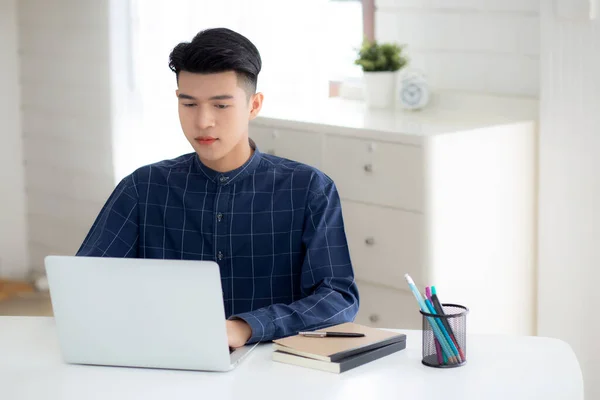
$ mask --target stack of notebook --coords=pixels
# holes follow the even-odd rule
[[[318,330],[320,332],[332,332],[359,333],[365,335],[361,337],[312,337],[297,335],[281,339],[275,340],[273,345],[274,351],[272,357],[274,361],[306,367],[336,373],[341,373],[372,361],[402,350],[406,347],[406,335],[351,323],[345,323],[327,328]]]

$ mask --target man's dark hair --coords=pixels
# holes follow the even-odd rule
[[[249,96],[256,92],[257,78],[262,66],[261,58],[258,50],[245,36],[226,28],[214,28],[201,31],[189,42],[181,42],[174,48],[169,57],[169,68],[176,73],[177,80],[181,71],[186,71],[192,73],[201,73],[205,74],[232,71],[236,72],[239,85],[244,87]]]

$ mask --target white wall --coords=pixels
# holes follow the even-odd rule
[[[18,45],[17,11],[17,0],[0,0],[0,61],[0,120],[2,124],[0,131],[0,197],[0,277],[7,277],[17,279],[22,279],[26,277],[28,272],[26,206],[24,184],[24,173],[23,146],[21,134],[21,123]]]
[[[582,13],[582,18],[568,20],[556,17],[552,0],[542,0],[541,71],[541,124],[540,128],[539,261],[538,334],[546,336],[558,337],[568,342],[576,352],[584,374],[586,399],[600,399],[600,342],[600,321],[595,314],[600,301],[600,157],[600,21],[588,21]],[[567,0],[585,8],[587,1]]]
[[[32,268],[41,271],[43,257],[49,254],[73,254],[78,248],[104,201],[114,186],[112,160],[109,55],[109,11],[108,0],[18,0],[21,59],[23,126],[26,168],[25,167],[29,229],[29,246]]]
[[[400,44],[406,44],[412,66],[426,73],[434,89],[521,96],[538,97],[539,88],[539,0],[376,0],[376,40],[381,41],[394,41]]]

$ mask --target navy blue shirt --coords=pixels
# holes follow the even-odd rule
[[[78,256],[128,257],[166,259],[211,260],[219,263],[226,318],[242,318],[252,327],[252,336],[248,342],[266,341],[294,334],[302,330],[316,329],[353,320],[358,310],[359,298],[348,249],[339,197],[334,182],[319,170],[300,163],[265,154],[256,149],[250,159],[238,169],[222,174],[203,165],[195,153],[140,168],[120,182],[105,204],[78,252]]]

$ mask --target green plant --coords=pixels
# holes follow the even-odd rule
[[[403,46],[392,43],[384,43],[380,44],[375,41],[371,42],[365,39],[360,49],[358,49],[358,55],[355,61],[355,64],[360,65],[365,72],[396,71],[404,67],[408,62],[408,58],[402,54]]]

